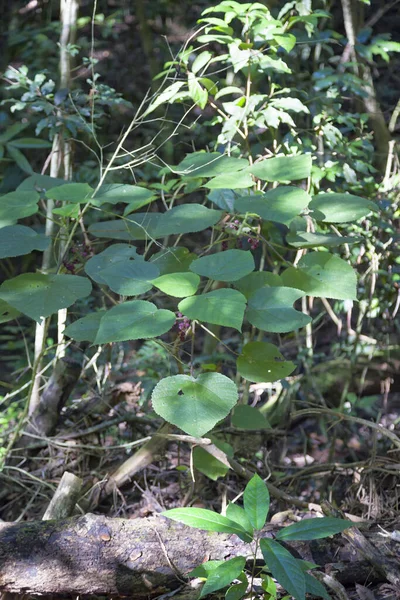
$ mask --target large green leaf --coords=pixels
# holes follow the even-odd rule
[[[7,226],[2,229],[0,237],[0,258],[13,257],[27,254],[34,250],[44,251],[48,247],[50,240],[46,235],[38,233],[32,229],[21,225],[15,225],[13,226]]]
[[[324,517],[320,518],[305,519],[284,528],[279,531],[276,536],[276,539],[281,540],[310,540],[319,539],[334,535],[354,526],[354,524],[350,521],[342,519],[330,517]]]
[[[291,186],[280,186],[263,194],[240,197],[235,200],[235,210],[242,213],[254,213],[266,220],[288,224],[299,214],[306,208],[311,200],[311,198],[303,189]]]
[[[46,192],[46,197],[54,200],[72,203],[74,204],[87,203],[90,201],[93,193],[93,188],[85,183],[66,183],[66,184],[54,187]]]
[[[197,254],[191,253],[186,247],[168,247],[154,254],[150,259],[150,261],[158,266],[161,275],[180,272],[187,272],[192,261],[197,258]]]
[[[240,375],[249,381],[258,382],[272,382],[286,377],[292,373],[296,367],[294,363],[290,361],[286,361],[275,345],[269,343],[259,342],[250,342],[243,347],[242,351],[237,360],[237,369]]]
[[[96,193],[93,199],[93,205],[100,206],[107,203],[110,204],[115,205],[119,203],[124,203],[128,204],[124,213],[125,215],[146,205],[152,201],[155,197],[154,192],[140,186],[125,184],[103,184]]]
[[[42,191],[48,190],[57,186],[63,185],[66,183],[64,179],[51,177],[51,176],[35,173],[28,177],[18,186],[17,191]]]
[[[243,535],[248,535],[244,529],[239,524],[220,514],[206,509],[198,508],[176,508],[162,512],[161,515],[194,528],[215,532]]]
[[[279,333],[283,333],[299,329],[303,327],[311,321],[311,318],[307,315],[294,309],[292,305],[295,301],[305,295],[300,289],[296,289],[289,287],[272,287],[270,288],[262,288],[257,291],[250,297],[248,305],[247,318],[251,324],[264,331]]]
[[[246,301],[245,297],[239,291],[228,289],[220,289],[202,295],[192,296],[181,301],[178,306],[179,311],[190,319],[194,319],[205,322],[234,328],[240,331],[243,319]]]
[[[70,337],[79,342],[88,341],[93,343],[96,337],[101,318],[106,314],[106,310],[99,310],[101,311],[91,313],[67,326],[65,330],[65,334]]]
[[[335,247],[344,244],[352,244],[360,241],[362,238],[353,236],[340,236],[333,234],[314,233],[303,231],[299,231],[297,232],[291,232],[287,234],[286,239],[287,243],[296,248],[312,248],[324,246],[325,247]]]
[[[317,221],[321,221],[335,223],[340,223],[353,222],[367,215],[372,211],[376,211],[379,209],[375,203],[358,196],[344,193],[325,193],[314,196],[309,206],[310,210],[313,211],[312,215]]]
[[[264,538],[260,542],[260,547],[265,561],[268,568],[272,574],[282,586],[286,590],[297,600],[305,600],[305,575],[298,561],[292,556],[290,552],[283,547],[276,541]]]
[[[154,387],[152,398],[153,410],[167,421],[174,424],[190,435],[200,437],[209,431],[220,421],[225,418],[236,403],[238,398],[238,393],[235,383],[227,377],[218,373],[202,373],[197,379],[186,375],[178,375],[164,378]]]
[[[21,149],[35,149],[50,148],[52,147],[52,143],[42,139],[36,138],[20,138],[9,141],[9,145]]]
[[[253,256],[250,251],[232,249],[202,257],[192,262],[190,266],[190,270],[199,275],[207,277],[214,280],[230,282],[238,280],[252,272],[255,267]]]
[[[272,158],[264,160],[255,164],[248,168],[248,171],[260,179],[272,182],[283,182],[299,180],[308,178],[311,173],[311,169],[312,161],[311,154],[301,154],[303,155],[285,156]]]
[[[257,290],[267,286],[281,286],[282,282],[280,276],[276,274],[270,272],[264,271],[256,271],[258,272],[253,272],[239,280],[234,283],[235,288],[238,289],[248,300]]]
[[[16,309],[12,307],[6,302],[0,299],[0,324],[7,322],[14,319],[20,315],[22,313]]]
[[[271,425],[261,412],[257,408],[246,405],[239,404],[233,409],[231,420],[232,426],[238,429],[249,430],[255,430],[270,429]]]
[[[15,162],[21,170],[30,175],[32,175],[34,172],[29,162],[22,152],[18,149],[9,144],[7,146],[7,151],[9,155]]]
[[[240,159],[221,154],[217,152],[208,153],[199,151],[188,154],[174,170],[182,176],[194,178],[213,177],[227,173],[236,172],[248,166],[248,161],[245,159]]]
[[[227,212],[234,212],[234,206],[237,195],[238,194],[231,189],[227,189],[224,188],[220,189],[213,190],[207,194],[207,198],[217,206],[221,209]]]
[[[302,290],[310,296],[323,297],[335,299],[350,299],[355,300],[357,296],[356,288],[357,284],[357,278],[356,273],[348,263],[342,259],[327,252],[312,252],[302,257],[296,268],[291,266],[283,272],[281,276],[285,285]]]
[[[252,187],[255,183],[250,173],[243,171],[236,172],[230,173],[225,173],[218,176],[208,181],[204,186],[211,190],[228,188],[229,189],[240,189]]]
[[[51,275],[39,273],[29,273],[20,275],[12,279],[5,281],[0,287],[0,298],[15,308],[38,322],[43,318],[47,317],[61,309],[66,308],[74,304],[77,299],[85,297],[90,294],[91,288],[90,282],[87,278],[70,275]]]
[[[102,284],[106,284],[106,281],[103,276],[103,272],[110,267],[115,267],[120,263],[133,259],[144,260],[137,253],[136,247],[125,244],[113,244],[102,252],[94,256],[87,261],[85,265],[85,271],[95,282]]]
[[[268,513],[270,504],[270,498],[268,488],[262,479],[257,474],[256,473],[247,484],[243,494],[244,509],[249,521],[256,530],[260,530],[264,527]]]
[[[89,233],[97,237],[104,238],[108,238],[122,240],[144,240],[156,237],[156,228],[162,216],[162,213],[136,213],[130,217],[122,218],[114,220],[95,223],[89,226]]]
[[[311,575],[307,573],[305,573],[306,592],[314,596],[323,598],[326,600],[331,600],[331,596],[327,593],[326,589],[321,582]]]
[[[12,225],[19,219],[34,215],[38,210],[38,205],[39,195],[37,192],[21,191],[17,190],[17,191],[0,196],[0,228],[10,225]]]
[[[157,337],[169,331],[175,322],[175,314],[169,310],[159,309],[152,303],[140,300],[133,300],[115,306],[106,312],[106,314],[102,317],[94,343],[99,344],[130,340],[143,339]]]
[[[216,591],[226,587],[235,579],[237,579],[242,572],[246,562],[246,558],[243,556],[238,556],[231,559],[227,560],[213,571],[207,579],[203,587],[199,598],[203,598],[208,595]]]
[[[159,276],[159,268],[154,264],[144,261],[141,257],[135,260],[127,259],[105,269],[101,273],[102,278],[111,290],[121,295],[128,296],[132,296],[142,294],[150,290],[153,284],[153,280]]]
[[[166,294],[175,297],[182,298],[195,294],[198,288],[200,281],[200,277],[194,273],[184,273],[174,273],[162,275],[153,280],[152,284]],[[150,265],[157,269],[156,263],[150,263]],[[149,262],[144,264],[149,265]]]

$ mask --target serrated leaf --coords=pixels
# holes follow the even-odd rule
[[[274,578],[297,600],[305,600],[305,591],[306,587],[305,580],[305,575],[297,561],[289,552],[277,542],[264,538],[260,542],[260,547],[265,561],[268,568],[271,572]]]
[[[272,158],[261,161],[249,167],[248,171],[257,177],[262,180],[274,182],[280,182],[293,181],[301,179],[305,179],[309,177],[311,173],[312,158],[310,154],[301,154],[303,155],[285,156]]]
[[[181,301],[178,306],[179,311],[190,319],[194,319],[205,322],[234,328],[240,331],[242,325],[246,301],[245,297],[239,291],[228,289],[220,289],[202,295],[192,296]]]
[[[274,287],[268,288],[264,287],[256,291],[250,298],[248,304],[248,309],[246,315],[249,322],[256,327],[264,331],[279,333],[283,333],[300,329],[310,322],[311,318],[307,315],[293,308],[293,303],[305,295],[302,290],[289,287]]]
[[[361,197],[345,193],[325,193],[314,196],[308,208],[314,212],[310,214],[317,220],[330,223],[339,223],[354,222],[366,216],[372,212],[377,212],[378,208],[376,204]]]
[[[200,277],[194,273],[182,273],[174,273],[162,275],[153,280],[152,279],[152,284],[166,294],[175,297],[181,298],[190,296],[196,294],[200,281]],[[156,265],[156,263],[150,263],[150,266]]]
[[[285,360],[283,356],[275,345],[263,342],[250,342],[243,347],[242,351],[237,360],[237,369],[239,374],[246,379],[253,382],[273,382],[277,380],[285,378],[295,370],[296,366],[293,362]]]
[[[280,530],[276,536],[276,539],[283,540],[311,540],[324,538],[341,532],[355,525],[350,521],[342,519],[330,517],[323,517],[319,518],[304,519]]]
[[[246,557],[238,556],[226,561],[215,569],[208,578],[201,591],[200,598],[202,598],[216,591],[226,587],[241,574],[246,562]]]
[[[168,310],[162,309],[158,309],[153,303],[140,300],[133,300],[115,306],[106,312],[106,314],[102,317],[94,343],[99,344],[157,337],[169,331],[175,322],[175,314]]]
[[[357,288],[357,278],[356,273],[350,265],[342,259],[327,252],[312,252],[302,257],[297,266],[298,267],[290,267],[283,272],[281,276],[282,280],[286,286],[290,286],[302,290],[310,296],[322,297],[336,299],[348,299],[355,300],[357,297],[356,286]]]
[[[196,508],[177,508],[162,512],[161,515],[194,528],[210,531],[224,533],[228,533],[240,535],[248,534],[240,525],[220,514],[206,509]]]
[[[267,487],[263,480],[256,474],[255,474],[247,484],[243,494],[244,509],[249,521],[256,530],[260,530],[264,527],[269,510],[270,500],[269,492]]]
[[[241,213],[254,213],[266,220],[282,223],[287,225],[308,206],[311,198],[305,191],[300,188],[289,186],[280,186],[263,194],[242,197],[235,199],[235,210]]]
[[[236,403],[238,398],[238,393],[235,383],[225,376],[218,373],[204,373],[195,378],[185,375],[179,375],[165,378],[160,381],[153,390],[152,401],[154,410],[167,421],[177,426],[190,435],[200,437],[212,429],[216,423],[225,418]]]
[[[19,225],[15,225],[13,226],[6,226],[1,230],[0,241],[0,258],[13,257],[27,254],[35,250],[44,251],[49,246],[50,238],[43,234],[39,234],[31,228]]]
[[[232,249],[205,256],[193,261],[190,266],[190,270],[199,275],[207,277],[213,280],[231,282],[240,279],[254,270],[255,266],[253,257],[250,251]]]
[[[38,205],[39,195],[37,192],[17,191],[0,196],[0,228],[10,225],[12,225],[18,220],[35,214],[38,210]]]
[[[234,282],[234,286],[248,299],[259,289],[264,287],[281,286],[282,282],[280,276],[266,271],[258,271],[249,274],[238,281]]]
[[[216,458],[210,454],[203,448],[200,446],[196,446],[193,450],[193,464],[196,469],[205,475],[209,478],[214,481],[221,477],[224,477],[229,470],[229,467],[228,467]]]
[[[102,317],[107,313],[104,309],[97,312],[91,313],[67,326],[64,331],[65,335],[72,338],[78,342],[87,341],[93,343],[96,337],[100,323]]]
[[[3,283],[0,287],[0,298],[16,309],[38,322],[61,309],[71,306],[78,299],[88,296],[91,290],[91,284],[87,278],[70,275],[51,275],[39,273],[30,273],[20,275]]]
[[[261,412],[257,408],[246,405],[237,405],[232,412],[231,422],[233,427],[245,430],[255,430],[270,429],[271,425]]]
[[[360,242],[361,238],[353,236],[340,236],[333,234],[329,234],[306,232],[301,231],[299,232],[291,232],[287,234],[286,239],[287,243],[296,248],[312,248],[324,246],[325,247],[335,247],[344,244],[351,244]]]
[[[51,188],[51,189],[46,192],[46,197],[58,201],[68,202],[73,204],[88,203],[90,200],[93,193],[93,188],[85,183],[66,183],[66,184]]]

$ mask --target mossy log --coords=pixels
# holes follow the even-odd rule
[[[185,589],[186,575],[196,566],[209,559],[228,559],[238,555],[250,555],[250,547],[234,535],[212,533],[189,528],[161,517],[135,520],[113,519],[91,514],[58,521],[40,521],[21,523],[0,523],[0,591],[20,593],[62,595],[70,594],[79,595],[93,594],[127,596],[133,599],[153,598],[180,588]],[[294,555],[319,564],[322,570],[334,576],[343,583],[382,581],[382,576],[373,573],[370,563],[362,560],[361,555],[339,536],[327,539],[305,542],[293,542],[285,545]],[[390,560],[396,563],[400,557],[400,546],[376,535],[372,539],[376,549],[386,557],[389,545],[393,555]],[[270,537],[280,528],[269,524],[260,535]]]

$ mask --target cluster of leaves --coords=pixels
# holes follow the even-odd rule
[[[225,516],[206,509],[194,508],[178,508],[165,511],[163,515],[171,519],[192,527],[208,531],[235,534],[243,541],[250,544],[254,542],[252,550],[253,560],[250,570],[253,579],[258,546],[261,550],[265,563],[260,574],[263,590],[272,599],[276,598],[276,587],[271,575],[297,600],[305,600],[306,593],[326,599],[330,598],[323,585],[312,575],[307,572],[318,566],[294,557],[280,542],[321,539],[341,532],[353,526],[350,521],[329,517],[306,519],[281,529],[274,539],[254,535],[263,529],[269,512],[270,502],[268,488],[258,475],[254,475],[245,488],[243,496],[243,507],[231,502],[227,507]],[[192,571],[188,576],[204,578],[206,581],[201,591],[200,598],[227,587],[234,581],[238,581],[230,586],[225,595],[226,600],[239,600],[247,594],[249,584],[245,569],[247,560],[243,555],[224,561],[208,561]]]

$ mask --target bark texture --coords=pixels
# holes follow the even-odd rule
[[[59,521],[42,521],[26,523],[0,523],[0,591],[37,594],[107,594],[125,596],[134,599],[152,598],[184,586],[187,572],[208,559],[228,559],[238,555],[249,555],[250,547],[233,535],[211,533],[189,528],[161,517],[157,518],[132,520],[112,519],[89,514]],[[328,573],[344,583],[365,582],[368,575],[371,582],[372,569],[349,544],[344,543],[339,535],[331,539],[306,542],[295,542],[285,545],[295,556],[317,563]],[[385,556],[390,548],[392,553],[391,560],[397,562],[400,557],[400,546],[375,535],[371,538],[377,551]],[[262,531],[262,536],[271,536],[279,527],[270,525]],[[382,581],[382,576],[376,573],[375,580]]]

